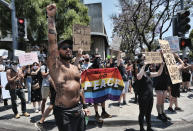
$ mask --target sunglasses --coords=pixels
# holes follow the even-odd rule
[[[72,50],[72,45],[70,45],[66,44],[62,46],[61,49],[65,50],[69,48],[70,49]]]

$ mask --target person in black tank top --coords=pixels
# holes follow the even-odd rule
[[[165,65],[162,73],[160,76],[154,78],[154,83],[155,89],[157,100],[156,109],[157,107],[158,117],[156,117],[164,122],[168,121],[166,120],[171,120],[171,118],[167,117],[164,111],[164,102],[167,95],[168,83],[168,79],[170,79],[169,76],[166,66]]]
[[[162,63],[158,71],[159,72],[149,72],[148,70],[148,66],[147,66],[144,64],[141,68],[139,73],[137,75],[137,82],[139,87],[138,91],[139,99],[138,97],[139,107],[139,116],[138,118],[140,127],[140,131],[145,131],[144,128],[144,116],[146,117],[147,127],[147,131],[153,131],[153,129],[151,127],[151,113],[153,105],[153,81],[151,79],[152,77],[156,77],[160,75],[161,75],[163,69],[163,65]]]
[[[180,97],[180,85],[181,83],[172,84],[171,80],[170,83],[170,89],[171,91],[170,104],[168,108],[168,111],[172,112],[181,111],[183,110],[178,106],[177,96],[178,97]],[[181,71],[184,67],[184,63],[177,54],[174,53],[174,56],[179,63],[177,66],[178,69],[181,73]],[[175,107],[173,110],[172,106],[175,105]]]
[[[184,92],[190,91],[190,87],[189,89],[191,75],[190,70],[191,70],[191,66],[188,62],[188,58],[184,58],[184,62],[183,60],[184,64],[184,66],[182,70],[182,77],[183,85],[182,83],[183,87],[182,85],[183,91]]]

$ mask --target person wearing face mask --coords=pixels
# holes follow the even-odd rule
[[[22,82],[20,82],[24,79],[24,75],[21,69],[17,69],[17,63],[15,62],[13,62],[10,69],[9,67],[6,72],[7,74],[7,80],[8,80],[10,96],[11,96],[12,109],[15,115],[16,120],[17,119],[21,117],[20,116],[17,109],[17,105],[16,101],[17,95],[20,98],[21,102],[22,112],[25,117],[29,117],[30,116],[26,111],[26,105],[25,94],[23,90]]]
[[[31,71],[32,82],[31,87],[32,88],[31,95],[31,101],[33,104],[34,112],[38,113],[40,111],[40,107],[42,98],[41,91],[41,80],[40,82],[41,78],[40,80],[41,74],[39,65],[36,61],[35,63],[33,63]],[[38,108],[36,108],[36,102],[38,102]]]
[[[144,66],[140,65],[139,71],[137,75],[137,81],[136,81],[138,84],[138,92],[139,98],[138,96],[139,110],[139,115],[138,120],[139,118],[140,131],[145,131],[144,128],[144,116],[146,117],[147,127],[147,131],[153,131],[153,129],[151,127],[151,113],[153,105],[153,81],[150,79],[154,77],[160,76],[163,70],[164,63],[163,65],[162,63],[158,71],[159,72],[150,72],[147,65],[146,64],[142,65]],[[142,57],[142,61],[146,58]],[[141,65],[144,62],[140,62]]]
[[[91,61],[90,63],[90,58],[88,54],[86,54],[84,59],[84,63],[81,67],[82,72],[83,71],[89,69],[92,65]]]
[[[118,104],[119,107],[121,107],[121,100],[123,97],[123,105],[124,105],[128,104],[126,102],[126,94],[128,91],[129,83],[129,79],[128,74],[125,67],[123,59],[119,59],[118,65],[117,66],[121,75],[124,82],[124,88],[120,97]]]
[[[107,118],[111,118],[113,116],[109,114],[108,114],[105,109],[105,100],[102,104],[101,102],[102,110],[101,116],[99,115],[98,110],[98,103],[94,103],[95,117],[96,121],[100,123],[104,122],[103,121],[103,119]],[[97,53],[94,57],[92,66],[90,67],[93,69],[102,68],[101,63],[100,55],[98,54]]]
[[[182,76],[183,84],[182,82],[183,87],[182,85],[183,91],[184,92],[190,91],[190,87],[189,89],[191,75],[190,70],[191,70],[191,66],[188,62],[188,58],[184,58],[184,62],[183,60],[184,64],[184,66],[182,70]]]

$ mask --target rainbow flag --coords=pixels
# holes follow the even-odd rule
[[[118,69],[116,68],[102,68],[100,69],[89,69],[84,71],[81,75],[81,85],[84,90],[84,94],[86,102],[89,103],[101,103],[109,99],[114,101],[118,101],[124,87],[124,83],[122,79],[121,75]]]

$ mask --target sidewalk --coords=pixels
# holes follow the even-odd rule
[[[127,102],[127,105],[122,106],[122,108],[121,108],[117,106],[117,102],[108,100],[107,102],[106,100],[106,108],[107,112],[113,116],[112,118],[105,119],[103,124],[101,130],[104,128],[109,128],[123,126],[129,127],[132,126],[137,126],[133,128],[139,129],[138,126],[138,112],[139,114],[138,104],[136,104],[132,103],[134,96],[134,94],[128,93],[126,98]],[[185,93],[181,93],[180,99],[179,97],[178,99],[179,107],[180,107],[185,111],[181,112],[178,112],[174,114],[169,113],[167,110],[169,103],[165,103],[165,106],[166,114],[173,120],[165,125],[168,127],[163,128],[163,122],[162,122],[155,117],[157,117],[156,102],[156,98],[154,95],[154,104],[152,112],[152,125],[154,129],[161,130],[167,128],[167,129],[174,128],[172,123],[190,122],[193,121],[193,87],[191,87],[191,92]],[[16,129],[22,131],[35,131],[36,129],[34,125],[34,123],[40,120],[41,116],[41,112],[37,113],[34,113],[33,110],[32,104],[27,104],[27,111],[32,115],[28,118],[27,118],[23,116],[22,115],[20,119],[15,119],[10,105],[11,103],[9,99],[8,103],[9,105],[7,108],[3,107],[3,103],[0,103],[0,121],[1,125],[4,125],[4,128],[9,129]],[[89,118],[88,129],[86,130],[91,131],[93,131],[98,130],[97,125],[97,124],[94,117],[95,113],[94,111],[94,107],[89,107],[91,114]],[[54,121],[54,117],[52,111],[50,115],[46,120],[46,129],[52,131],[57,131],[57,128]],[[21,114],[20,100],[16,101],[19,103],[18,110]],[[99,115],[102,111],[100,105],[99,107]],[[26,94],[26,99],[27,97],[27,92]]]
[[[117,102],[111,101],[106,101],[106,108],[107,112],[113,116],[112,118],[105,119],[103,125],[103,127],[109,127],[125,125],[138,125],[138,119],[139,109],[138,104],[135,104],[132,102],[134,97],[134,93],[128,93],[126,98],[127,102],[127,105],[122,106],[122,108],[121,108],[117,106]],[[164,107],[165,109],[166,114],[172,119],[170,123],[169,121],[167,124],[174,123],[186,122],[190,122],[193,121],[193,87],[191,87],[191,92],[183,93],[182,92],[180,98],[178,98],[178,104],[184,111],[181,112],[171,113],[167,110],[169,106],[169,103],[165,103]],[[152,121],[153,125],[156,125],[156,127],[163,126],[162,124],[163,122],[157,119],[156,101],[156,97],[154,92],[154,103],[152,111]],[[95,112],[94,111],[94,107],[90,107],[91,115],[90,119],[89,120],[89,124],[93,124],[95,120],[94,116]],[[100,105],[99,107],[99,115],[102,111]],[[160,128],[157,129],[160,130]],[[91,131],[93,130],[88,130]]]

